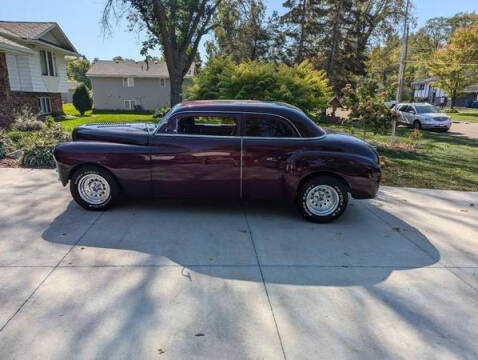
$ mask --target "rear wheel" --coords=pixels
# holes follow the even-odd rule
[[[298,194],[297,203],[300,212],[306,219],[313,222],[324,223],[332,221],[340,217],[346,209],[348,201],[348,195],[346,187],[341,181],[329,176],[316,176],[306,182],[300,189]]]
[[[115,178],[106,170],[100,167],[92,166],[84,166],[74,172],[70,182],[70,191],[74,199],[79,205],[88,210],[104,210],[110,207],[117,200],[119,193],[119,187]]]

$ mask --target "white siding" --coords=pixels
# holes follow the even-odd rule
[[[20,91],[21,89],[21,85],[18,71],[17,62],[17,58],[15,55],[11,54],[6,54],[6,60],[9,80],[10,90],[13,91]]]
[[[40,50],[31,55],[22,55],[6,54],[6,59],[8,70],[11,91],[40,92],[65,93],[68,89],[65,57],[60,54],[54,54],[56,61],[56,76],[43,76],[41,69]]]
[[[17,58],[17,65],[18,73],[20,81],[21,91],[33,91],[30,64],[30,55],[19,55],[15,58]]]

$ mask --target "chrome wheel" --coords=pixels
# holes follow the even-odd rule
[[[85,201],[90,204],[98,205],[104,203],[110,196],[110,186],[106,179],[100,175],[96,174],[86,174],[79,180],[78,185],[78,192],[81,198]]]
[[[337,208],[339,204],[339,195],[334,187],[327,185],[317,185],[311,189],[307,194],[306,199],[306,204],[309,211],[315,215],[320,216],[326,216],[332,214]]]

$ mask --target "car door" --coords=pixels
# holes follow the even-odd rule
[[[299,136],[297,129],[286,119],[275,115],[261,114],[244,114],[243,119],[243,149],[242,172],[242,197],[248,199],[272,199],[284,197],[286,191],[285,186],[284,176],[287,160],[292,152],[296,149],[298,144],[297,139]]]
[[[183,113],[175,116],[168,121],[168,126],[152,136],[151,143],[152,181],[154,194],[159,197],[194,198],[240,198],[241,144],[241,139],[239,135],[239,121],[236,115],[230,115],[210,113]]]
[[[399,122],[403,124],[409,124],[408,114],[408,110],[409,106],[407,105],[400,105],[398,109],[398,112],[400,116],[400,120]]]

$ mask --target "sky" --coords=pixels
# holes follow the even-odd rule
[[[89,59],[97,58],[106,60],[118,55],[139,60],[142,58],[140,54],[141,35],[135,32],[127,32],[127,21],[121,21],[117,24],[113,23],[112,35],[104,35],[100,24],[101,14],[106,0],[50,0],[46,1],[30,0],[15,1],[11,0],[0,0],[0,20],[13,21],[52,21],[57,22],[77,49],[79,53],[83,54]],[[429,18],[440,16],[451,16],[458,12],[478,11],[478,0],[412,0],[414,4],[414,15],[417,19],[418,27],[422,26]],[[269,14],[275,9],[281,14],[283,0],[265,0]],[[159,56],[159,51],[151,54]],[[201,48],[201,53],[204,59],[204,52]]]

